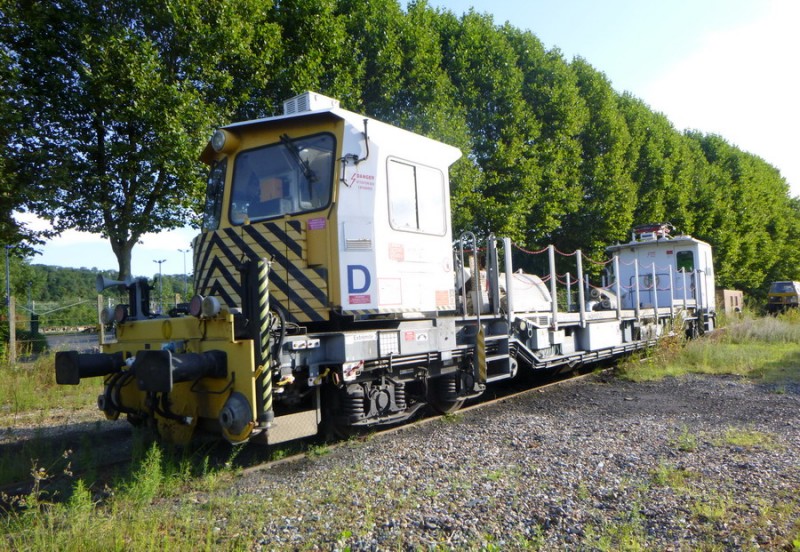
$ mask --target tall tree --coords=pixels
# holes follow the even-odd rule
[[[517,64],[516,54],[504,30],[495,26],[491,17],[471,11],[458,20],[451,14],[444,13],[439,19],[444,67],[455,87],[457,100],[464,108],[472,140],[472,149],[468,154],[479,169],[479,179],[472,182],[469,197],[478,203],[467,206],[473,216],[476,228],[480,234],[494,233],[509,236],[518,241],[525,241],[527,216],[531,206],[539,201],[539,180],[541,170],[537,163],[534,145],[540,133],[539,125],[522,96],[523,75]]]
[[[345,31],[349,39],[350,55],[355,65],[354,76],[358,79],[361,96],[358,102],[350,101],[351,109],[361,108],[369,115],[386,122],[396,123],[397,98],[402,89],[402,70],[404,54],[401,38],[406,19],[397,0],[378,0],[367,2],[360,0],[339,0],[338,10],[345,25]]]
[[[580,208],[565,218],[565,224],[557,231],[557,244],[567,250],[582,248],[592,254],[599,254],[605,246],[626,236],[632,224],[637,192],[630,173],[626,166],[626,159],[630,138],[626,122],[617,106],[617,96],[606,77],[588,64],[584,59],[576,58],[571,65],[576,74],[579,89],[589,111],[589,116],[579,136],[582,146],[582,157],[580,181],[582,196]]]
[[[280,31],[281,39],[275,62],[277,70],[266,94],[277,102],[309,90],[318,91],[340,100],[344,106],[357,108],[360,92],[356,86],[359,69],[354,49],[346,30],[346,19],[337,12],[338,0],[278,0],[270,14],[270,19]]]
[[[782,261],[787,257],[796,259],[795,253],[789,253],[794,241],[790,231],[796,227],[794,203],[788,197],[788,186],[777,170],[758,157],[742,151],[728,143],[724,138],[714,135],[704,135],[695,132],[686,134],[699,143],[709,164],[709,183],[712,190],[703,203],[695,208],[704,210],[703,223],[696,234],[714,244],[719,285],[741,289],[752,294],[762,292],[769,274],[775,274],[775,265],[787,266]]]
[[[687,152],[681,147],[682,137],[664,115],[652,111],[645,103],[625,92],[620,99],[620,109],[626,120],[631,140],[626,157],[628,169],[638,192],[638,199],[634,215],[634,223],[663,222],[672,222],[679,230],[688,231],[686,227],[691,220],[688,210],[689,195],[691,188],[684,179],[688,177],[681,157]]]
[[[17,185],[16,166],[13,159],[3,154],[0,158],[0,243],[4,246],[14,246],[28,252],[28,246],[38,241],[36,234],[17,222],[13,215],[14,211],[23,208],[28,198],[28,190]],[[20,125],[20,113],[13,107],[20,102],[19,73],[15,65],[10,51],[3,48],[0,52],[0,145],[4,146],[3,151],[7,152],[12,150],[12,138],[14,131]]]
[[[7,1],[0,43],[11,54],[13,70],[19,74],[19,93],[13,106],[23,119],[11,139],[11,158],[18,168],[16,188],[35,192],[28,205],[53,223],[57,230],[73,228],[106,236],[117,258],[120,279],[130,275],[131,250],[144,233],[185,225],[201,200],[203,180],[197,158],[213,127],[235,116],[259,111],[262,104],[250,94],[270,75],[272,55],[280,35],[267,18],[270,7],[260,0],[199,3],[189,0],[65,0],[59,3]]]
[[[546,51],[540,41],[530,32],[517,30],[506,24],[505,31],[517,54],[519,67],[524,76],[522,95],[539,123],[541,130],[540,136],[533,144],[541,174],[539,200],[531,206],[527,217],[528,245],[534,247],[551,242],[551,234],[560,227],[565,217],[576,212],[581,202],[581,185],[582,145],[579,138],[581,131],[588,122],[588,110],[578,87],[577,76],[557,50]]]

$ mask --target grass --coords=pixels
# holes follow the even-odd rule
[[[58,386],[55,380],[55,358],[53,354],[45,354],[30,362],[19,362],[13,365],[6,362],[0,362],[0,380],[3,384],[0,388],[0,424],[4,426],[13,425],[13,421],[21,415],[35,418],[36,414],[43,415],[51,404],[66,409],[79,409],[96,402],[97,397],[102,391],[102,378],[96,378],[83,382],[77,386]]]
[[[656,470],[651,471],[652,483],[659,487],[669,487],[675,490],[682,490],[690,488],[692,483],[702,477],[699,473],[685,468],[672,466],[661,463]]]
[[[681,452],[693,452],[697,450],[698,446],[698,441],[697,436],[689,432],[688,428],[684,426],[680,434],[672,441],[674,446]]]
[[[779,392],[785,392],[786,385],[800,385],[800,312],[792,311],[782,315],[759,318],[747,315],[729,321],[725,327],[706,337],[686,342],[678,338],[663,341],[655,348],[643,356],[630,358],[619,364],[618,372],[621,377],[633,381],[651,381],[688,374],[731,375],[746,377],[756,382],[771,385]]]
[[[770,434],[759,431],[746,428],[736,428],[732,427],[727,429],[722,437],[715,440],[713,444],[717,446],[733,446],[746,449],[753,449],[774,450],[778,448],[775,436]]]
[[[264,477],[260,492],[227,493],[238,476],[234,460],[240,449],[231,448],[229,461],[210,466],[207,449],[173,450],[135,433],[130,464],[106,486],[94,483],[101,478],[91,473],[72,474],[75,464],[91,464],[92,443],[87,441],[74,451],[44,449],[40,439],[29,439],[12,461],[7,454],[0,455],[0,474],[15,472],[14,481],[26,477],[33,482],[33,490],[23,496],[6,498],[12,507],[0,515],[0,550],[59,550],[88,552],[103,550],[242,550],[279,547],[268,538],[273,534],[290,535],[295,526],[318,527],[319,547],[343,550],[360,547],[386,523],[386,514],[398,522],[417,519],[419,507],[432,507],[446,516],[449,496],[476,485],[500,489],[542,488],[548,483],[531,477],[530,470],[500,463],[490,468],[455,463],[445,484],[415,480],[412,469],[402,477],[387,473],[378,478],[364,476],[370,471],[357,463],[329,469],[321,480],[310,471],[305,487],[292,489],[279,484],[280,472]],[[736,455],[789,453],[780,448],[779,436],[744,427],[729,427],[717,435],[695,434],[684,425],[668,436],[672,454],[659,460],[658,467],[619,485],[635,485],[634,499],[617,509],[615,514],[597,518],[586,524],[586,534],[575,536],[575,548],[603,550],[651,550],[646,509],[661,493],[676,493],[685,497],[685,517],[700,549],[721,550],[725,546],[717,541],[722,525],[748,543],[767,527],[786,527],[786,541],[772,544],[800,551],[800,499],[791,494],[772,500],[753,490],[734,496],[707,483],[702,492],[694,490],[701,473],[684,461],[719,447],[737,447]],[[744,318],[709,337],[687,343],[677,339],[657,347],[645,358],[627,362],[620,370],[628,379],[645,380],[689,373],[731,374],[773,386],[776,392],[791,392],[800,380],[800,316],[788,315],[765,319]],[[4,426],[14,426],[15,419],[45,417],[48,404],[93,404],[99,390],[88,382],[74,388],[55,386],[51,358],[13,369],[0,365],[0,375],[15,386],[1,390]],[[544,526],[544,519],[531,515],[532,533],[528,527],[502,535],[488,525],[475,538],[473,549],[545,549],[548,533],[562,529]],[[600,498],[576,473],[573,501],[592,510]],[[759,516],[751,526],[743,527],[737,519],[743,504],[758,505]],[[451,549],[445,529],[429,531],[429,549]],[[402,531],[385,533],[384,549],[405,549]],[[331,515],[318,520],[306,517],[307,503],[324,504]],[[307,457],[321,464],[332,450],[323,445],[306,448]],[[470,514],[491,518],[492,503],[489,498]],[[453,413],[441,422],[455,431],[465,419]],[[310,549],[314,543],[280,541],[288,549]],[[55,495],[48,484],[58,477],[66,483]],[[289,449],[272,449],[273,457],[287,456]],[[686,544],[676,535],[678,548]]]
[[[221,537],[214,528],[230,506],[225,499],[215,500],[210,493],[219,487],[221,478],[230,482],[236,473],[228,467],[203,471],[203,464],[152,444],[134,464],[131,477],[117,481],[115,488],[95,489],[83,479],[76,479],[67,495],[60,499],[44,491],[39,483],[50,477],[46,469],[33,467],[32,474],[37,483],[29,494],[10,500],[11,506],[0,520],[0,529],[4,538],[0,542],[0,550],[48,550],[83,551],[134,549],[140,550],[185,549],[213,550],[224,540],[226,549],[245,548],[244,541],[231,537]],[[209,496],[204,508],[196,508],[191,500],[185,499],[199,494]]]

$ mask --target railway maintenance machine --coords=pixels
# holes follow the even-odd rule
[[[338,101],[309,91],[285,102],[283,115],[228,125],[216,131],[201,156],[210,167],[202,232],[193,240],[195,295],[186,309],[165,315],[150,311],[150,287],[144,277],[115,282],[98,277],[98,291],[116,287],[127,291],[127,302],[101,312],[102,323],[110,329],[98,353],[59,352],[56,357],[56,377],[59,384],[78,384],[83,378],[100,377],[105,382],[97,406],[110,420],[125,415],[132,424],[152,424],[166,441],[186,443],[198,429],[211,431],[236,444],[257,437],[273,444],[326,431],[345,434],[357,429],[403,422],[427,407],[449,413],[496,381],[513,377],[520,371],[556,370],[593,362],[651,345],[659,336],[672,331],[700,332],[714,329],[713,272],[708,245],[689,237],[669,238],[661,226],[636,234],[630,243],[612,246],[607,286],[584,286],[578,254],[579,285],[567,294],[557,287],[553,248],[549,247],[551,274],[541,277],[512,270],[512,242],[489,235],[479,240],[470,233],[452,237],[448,169],[462,154],[456,148],[340,108]]]

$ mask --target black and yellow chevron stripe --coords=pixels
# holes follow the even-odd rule
[[[230,307],[241,307],[241,277],[238,269],[245,260],[266,258],[273,260],[269,276],[270,294],[282,306],[291,322],[300,323],[324,321],[328,319],[328,297],[327,272],[326,268],[308,267],[306,259],[307,235],[303,221],[289,221],[277,220],[208,232],[198,237],[195,247],[195,288],[200,295],[214,295]]]

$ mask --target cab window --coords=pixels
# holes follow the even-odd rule
[[[203,230],[208,231],[212,231],[219,228],[220,220],[222,209],[224,185],[227,166],[227,158],[214,164],[210,171],[207,185],[206,200],[203,218]]]
[[[390,159],[387,168],[390,223],[393,229],[436,235],[445,235],[445,207],[444,176],[441,171],[426,166]]]
[[[330,205],[334,165],[335,139],[332,134],[324,133],[295,139],[284,135],[279,142],[266,146],[240,152],[235,159],[230,211],[230,219],[233,224],[241,224],[247,220],[254,221],[322,209]]]
[[[693,272],[695,268],[694,260],[694,256],[692,251],[679,251],[676,255],[677,270],[680,272]]]

